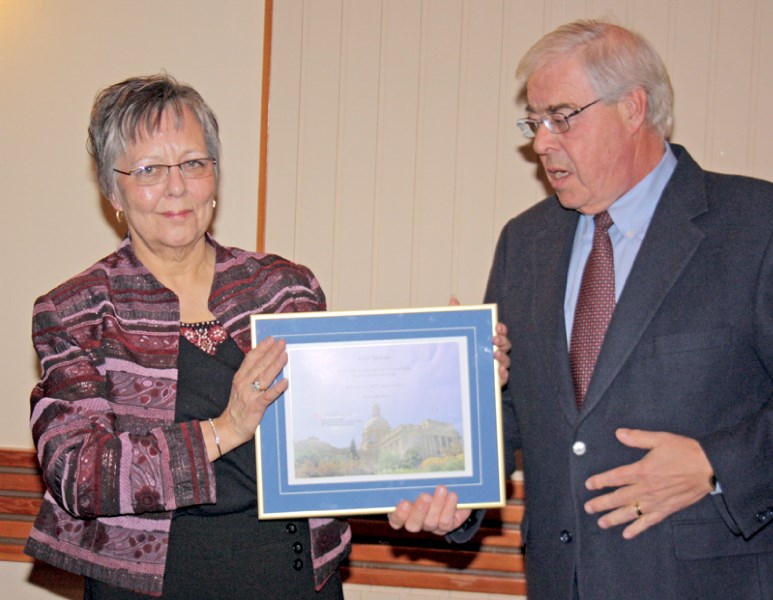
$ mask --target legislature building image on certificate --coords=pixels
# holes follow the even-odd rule
[[[466,339],[461,337],[446,337],[374,342],[342,342],[323,345],[309,344],[289,347],[290,362],[285,375],[294,383],[285,394],[287,437],[292,440],[289,481],[298,483],[310,478],[344,482],[350,477],[392,479],[397,475],[409,478],[439,471],[466,474],[470,472],[469,396],[466,367],[467,362]]]

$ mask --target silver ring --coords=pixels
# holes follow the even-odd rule
[[[634,504],[634,509],[636,513],[636,517],[639,518],[643,516],[643,512],[641,511],[639,503],[638,502]]]
[[[260,381],[257,380],[252,382],[251,386],[254,391],[259,393],[263,391],[264,391],[264,389],[261,384]]]

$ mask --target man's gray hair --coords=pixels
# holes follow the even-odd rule
[[[670,135],[673,121],[673,91],[666,67],[651,43],[638,33],[610,23],[594,20],[579,20],[559,27],[545,35],[530,48],[518,64],[515,75],[527,83],[530,76],[553,60],[571,54],[577,57],[594,91],[606,103],[615,103],[635,89],[643,89],[647,97],[647,111],[646,120],[650,127],[666,138]]]

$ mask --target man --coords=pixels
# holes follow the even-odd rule
[[[523,525],[529,600],[602,600],[773,599],[773,434],[773,183],[703,171],[682,147],[666,143],[671,128],[672,92],[665,66],[647,41],[631,31],[603,22],[579,21],[559,28],[533,45],[518,66],[518,77],[525,79],[528,117],[518,123],[539,158],[555,194],[506,224],[498,244],[485,300],[496,303],[512,338],[511,369],[503,410],[509,458],[516,447],[523,451],[527,512]],[[389,516],[393,526],[447,533],[467,518],[467,511],[457,511],[444,489],[399,508]]]

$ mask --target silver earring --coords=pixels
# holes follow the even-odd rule
[[[213,199],[212,202],[212,206],[213,210],[215,208],[217,204],[217,200],[215,199]]]

